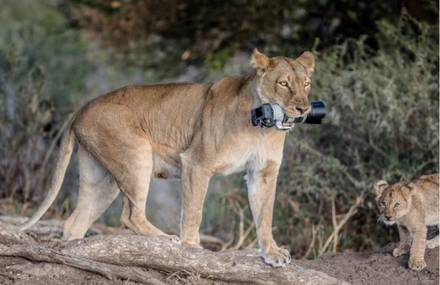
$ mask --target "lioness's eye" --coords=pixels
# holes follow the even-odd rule
[[[306,87],[310,86],[311,82],[309,81],[305,81],[304,84],[305,88]]]
[[[287,81],[280,81],[277,83],[284,87],[287,87],[288,85]]]
[[[399,208],[400,207],[400,203],[396,202],[398,203],[395,203],[394,208]]]
[[[386,203],[385,202],[381,202],[380,205],[382,207],[386,207]]]

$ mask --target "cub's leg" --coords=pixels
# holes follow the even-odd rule
[[[421,222],[413,226],[413,228],[409,229],[412,234],[413,232],[413,241],[410,250],[410,257],[408,263],[409,268],[414,270],[419,271],[426,267],[426,263],[424,257],[426,246],[426,241],[427,229],[423,222]]]
[[[119,192],[119,190],[111,174],[106,170],[80,146],[78,153],[80,179],[80,183],[77,206],[71,216],[65,221],[63,238],[69,240],[83,238],[89,228],[103,213],[107,209],[117,196]]]
[[[180,236],[182,244],[185,246],[201,248],[200,243],[199,229],[202,219],[203,205],[207,190],[210,178],[210,175],[199,166],[190,162],[182,155],[182,212],[180,230]]]
[[[273,238],[272,231],[272,223],[273,211],[276,189],[276,183],[279,166],[275,161],[269,160],[263,169],[259,170],[252,170],[248,171],[246,179],[247,181],[249,199],[254,221],[256,225],[259,244],[262,257],[266,263],[275,267],[280,267],[290,263],[291,259],[289,251],[285,249],[279,248]]]
[[[439,235],[436,236],[436,237],[430,240],[427,240],[426,243],[427,248],[433,249],[431,248],[439,247]]]
[[[409,252],[411,244],[411,237],[407,229],[404,227],[400,225],[398,225],[399,239],[400,239],[398,247],[393,250],[393,256],[396,257],[400,256]]]

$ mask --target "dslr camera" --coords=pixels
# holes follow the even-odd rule
[[[264,128],[268,128],[275,127],[280,130],[289,130],[297,123],[316,124],[320,124],[322,120],[326,115],[326,107],[323,101],[311,101],[311,111],[306,115],[302,115],[291,117],[287,116],[284,112],[282,108],[277,104],[271,104],[267,103],[263,104],[258,107],[251,110],[251,121],[253,126],[258,126]]]

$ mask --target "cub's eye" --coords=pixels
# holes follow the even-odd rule
[[[385,202],[381,202],[380,205],[382,207],[386,207],[386,203]]]
[[[288,85],[287,81],[279,81],[278,84],[284,87],[287,87]]]
[[[306,87],[310,86],[311,82],[309,81],[305,81],[304,84],[305,88]]]
[[[394,208],[399,208],[400,206],[400,202],[399,204],[398,202],[394,204]]]

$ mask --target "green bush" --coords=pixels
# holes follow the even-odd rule
[[[45,194],[45,186],[49,177],[48,172],[51,167],[52,158],[51,154],[56,146],[56,136],[66,114],[72,110],[74,103],[78,101],[77,95],[84,89],[84,78],[93,69],[85,57],[85,43],[82,35],[68,28],[65,18],[57,9],[55,2],[51,1],[6,1],[0,10],[0,197],[16,199],[22,202]]]
[[[421,175],[438,172],[439,122],[438,63],[438,27],[419,23],[404,14],[397,26],[384,22],[379,22],[378,51],[371,51],[364,44],[365,39],[344,42],[319,54],[313,82],[311,99],[325,100],[330,113],[321,126],[297,126],[289,136],[285,150],[284,162],[279,180],[281,199],[287,197],[299,203],[301,211],[296,212],[280,199],[279,205],[286,205],[276,210],[276,219],[282,243],[290,243],[293,249],[310,240],[302,237],[305,233],[311,236],[311,226],[321,229],[323,237],[332,232],[331,198],[336,197],[336,214],[346,213],[358,195],[364,195],[366,199],[364,205],[345,228],[340,237],[340,246],[344,248],[361,249],[383,244],[392,238],[384,232],[384,225],[377,225],[372,184],[378,179],[386,179],[390,182],[412,179]]]
[[[286,141],[283,163],[278,180],[277,201],[274,212],[275,237],[280,244],[289,245],[295,257],[315,257],[323,253],[323,245],[334,230],[332,219],[332,204],[334,200],[335,220],[340,222],[358,197],[365,199],[339,233],[337,242],[331,241],[325,251],[346,249],[361,250],[381,246],[394,239],[394,230],[378,223],[372,185],[376,180],[386,179],[390,182],[412,179],[421,175],[438,172],[439,122],[438,63],[438,27],[419,23],[404,14],[396,26],[383,21],[378,24],[380,31],[376,37],[380,46],[373,51],[364,44],[367,39],[347,40],[322,52],[315,51],[317,58],[317,67],[312,79],[311,100],[323,100],[327,105],[329,112],[322,125],[298,125],[290,132]],[[225,224],[234,229],[236,243],[252,222],[246,199],[246,192],[241,191],[237,200],[237,190],[232,190],[217,200],[229,202],[220,204],[229,209],[214,228],[221,232]],[[245,189],[244,183],[234,177],[223,182],[224,189]],[[242,243],[242,247],[255,243],[255,235],[252,231]],[[235,223],[230,222],[231,212],[235,213]],[[235,187],[231,187],[230,181],[235,181]]]

